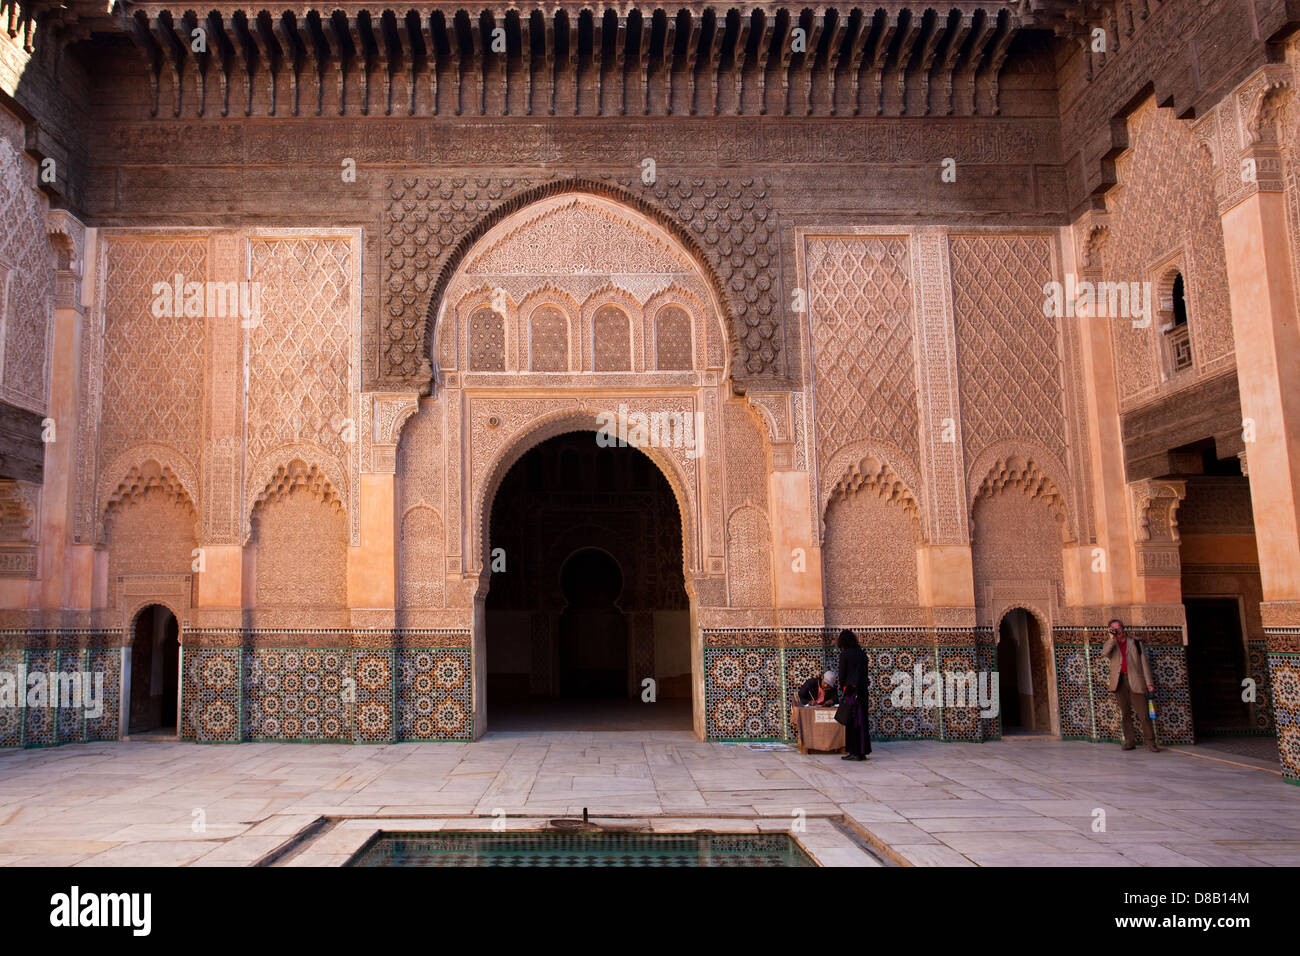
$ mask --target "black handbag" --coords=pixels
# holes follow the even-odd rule
[[[851,724],[852,720],[853,711],[856,701],[854,696],[846,694],[843,698],[835,713],[835,720],[839,723],[847,727]]]

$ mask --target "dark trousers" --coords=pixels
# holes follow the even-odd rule
[[[1143,742],[1148,748],[1154,748],[1156,740],[1155,731],[1147,707],[1147,694],[1130,690],[1127,674],[1121,673],[1115,692],[1116,702],[1121,714],[1124,745],[1134,744],[1134,729],[1132,711],[1136,711],[1141,727]]]
[[[866,709],[860,701],[852,710],[853,718],[845,728],[846,749],[849,755],[863,756],[870,754],[872,750],[870,741],[868,719]]]

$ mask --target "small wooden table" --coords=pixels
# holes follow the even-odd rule
[[[835,720],[836,707],[794,704],[791,709],[791,725],[795,728],[799,743],[800,752],[806,754],[812,752],[837,753],[845,750],[845,727]]]

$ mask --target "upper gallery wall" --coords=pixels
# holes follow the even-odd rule
[[[800,382],[800,331],[789,305],[794,288],[794,229],[827,219],[1044,229],[1062,225],[1068,206],[1060,141],[1053,38],[1021,3],[959,2],[925,6],[893,2],[865,8],[842,2],[807,8],[765,4],[699,8],[465,8],[441,2],[373,12],[356,5],[287,14],[219,3],[203,18],[165,4],[130,4],[109,18],[77,5],[64,15],[82,26],[57,35],[91,76],[85,157],[87,188],[76,209],[90,226],[357,226],[365,231],[362,376],[367,388],[426,387],[433,303],[460,253],[498,217],[562,181],[604,185],[692,240],[694,252],[725,293],[735,382],[789,387]],[[196,32],[209,50],[191,49]]]

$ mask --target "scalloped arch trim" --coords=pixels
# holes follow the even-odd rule
[[[141,501],[150,490],[158,490],[170,501],[186,506],[192,515],[197,515],[195,507],[178,476],[171,468],[161,465],[158,461],[150,459],[132,467],[110,494],[104,510],[105,522],[110,521],[129,503]]]
[[[255,517],[261,505],[273,501],[283,501],[296,489],[303,489],[342,512],[344,505],[342,497],[325,474],[315,465],[309,465],[300,459],[295,459],[277,468],[256,498],[251,512]]]
[[[1032,458],[1026,459],[1015,454],[998,460],[989,471],[972,500],[972,518],[975,504],[982,497],[995,495],[1009,488],[1017,489],[1031,499],[1041,499],[1051,507],[1053,511],[1064,517],[1065,513],[1064,497],[1056,484]]]
[[[849,497],[862,491],[873,492],[882,498],[900,505],[907,512],[919,520],[919,509],[912,492],[887,462],[871,455],[851,464],[831,491],[830,501]]]

